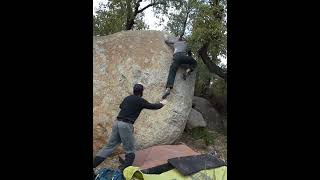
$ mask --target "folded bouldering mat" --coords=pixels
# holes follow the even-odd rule
[[[182,157],[173,158],[168,160],[169,164],[173,166],[178,171],[183,175],[186,176],[196,173],[202,170],[216,168],[223,166],[226,166],[226,163],[223,161],[212,155],[208,154],[200,154],[202,155],[198,155]]]
[[[129,166],[123,172],[123,174],[126,180],[178,180],[227,180],[227,168],[226,166],[222,166],[222,167],[204,170],[202,170],[198,172],[188,176],[184,176],[175,169],[170,170],[166,172],[159,174],[144,174],[144,173],[140,171],[139,167]]]
[[[95,176],[94,180],[112,180],[110,179],[115,180],[125,180],[123,176],[121,171],[113,169],[107,168],[101,168],[97,173],[96,178]]]
[[[168,163],[169,158],[170,159],[180,157],[189,156],[200,155],[200,153],[197,153],[187,146],[183,144],[179,145],[162,145],[154,146],[135,152],[135,159],[133,163],[133,166],[139,167],[142,171],[142,172],[152,174],[158,174],[169,170],[174,168]],[[125,158],[125,154],[120,154],[119,157],[120,162],[123,163]]]

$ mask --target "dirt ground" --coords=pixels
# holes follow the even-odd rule
[[[195,151],[200,153],[205,154],[209,153],[214,155],[219,158],[227,162],[227,136],[224,135],[219,133],[212,130],[210,132],[212,133],[215,138],[214,139],[214,144],[212,145],[206,145],[205,141],[203,139],[199,139],[197,140],[192,138],[189,134],[185,133],[177,140],[176,140],[175,144],[183,143],[185,144]]]
[[[214,131],[210,132],[214,134],[214,144],[212,145],[206,145],[205,141],[201,139],[196,140],[192,138],[189,134],[185,133],[184,132],[180,138],[176,140],[174,144],[181,144],[181,143],[185,144],[195,151],[204,154],[208,153],[213,154],[217,157],[227,162],[227,136],[223,135]],[[98,169],[103,167],[112,168],[117,168],[120,164],[118,156],[118,155],[122,153],[119,151],[117,151],[114,153],[104,161],[101,165],[97,167]]]

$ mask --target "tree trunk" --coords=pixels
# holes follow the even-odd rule
[[[127,13],[125,30],[128,30],[132,28],[134,22],[133,11],[132,13],[133,9],[132,11],[131,1],[133,0],[126,0],[126,3]]]
[[[153,6],[160,4],[163,4],[164,2],[151,3],[139,10],[140,4],[141,1],[142,3],[142,0],[138,0],[135,4],[135,9],[132,16],[131,13],[132,15],[132,11],[130,8],[131,12],[130,15],[128,12],[127,16],[127,20],[125,28],[125,30],[130,30],[132,29],[135,22],[136,21],[134,21],[137,15],[138,14],[142,12],[146,9]]]
[[[209,43],[205,43],[198,51],[199,56],[200,56],[204,63],[206,65],[210,72],[217,74],[218,76],[222,78],[226,81],[227,79],[227,72],[226,72],[221,68],[214,63],[210,58],[207,53],[208,49]]]

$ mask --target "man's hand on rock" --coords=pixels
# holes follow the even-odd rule
[[[161,104],[166,105],[167,104],[167,100],[165,99],[164,99],[160,101]]]

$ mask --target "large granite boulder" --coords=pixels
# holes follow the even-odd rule
[[[187,124],[187,128],[190,129],[191,129],[199,127],[206,127],[207,124],[203,117],[201,113],[194,109],[191,109],[191,111],[188,118]]]
[[[93,133],[94,153],[96,153],[106,142],[111,132],[112,123],[116,118],[119,111],[119,105],[124,98],[132,93],[132,88],[135,83],[139,83],[143,84],[145,88],[143,98],[153,103],[159,101],[164,91],[173,53],[171,48],[165,44],[165,38],[173,38],[170,34],[158,31],[125,31],[106,36],[94,37],[93,62]],[[160,110],[143,110],[139,117],[134,125],[135,129],[134,131],[136,139],[137,149],[144,148],[159,144],[169,144],[174,142],[182,133],[186,125],[187,119],[191,109],[194,91],[195,77],[194,73],[186,80],[182,80],[182,69],[179,68],[171,95],[167,98],[168,104]]]
[[[194,96],[193,99],[193,103],[194,107],[193,108],[201,113],[204,119],[206,120],[207,126],[210,129],[218,130],[222,130],[224,129],[223,118],[207,99],[200,97]]]

